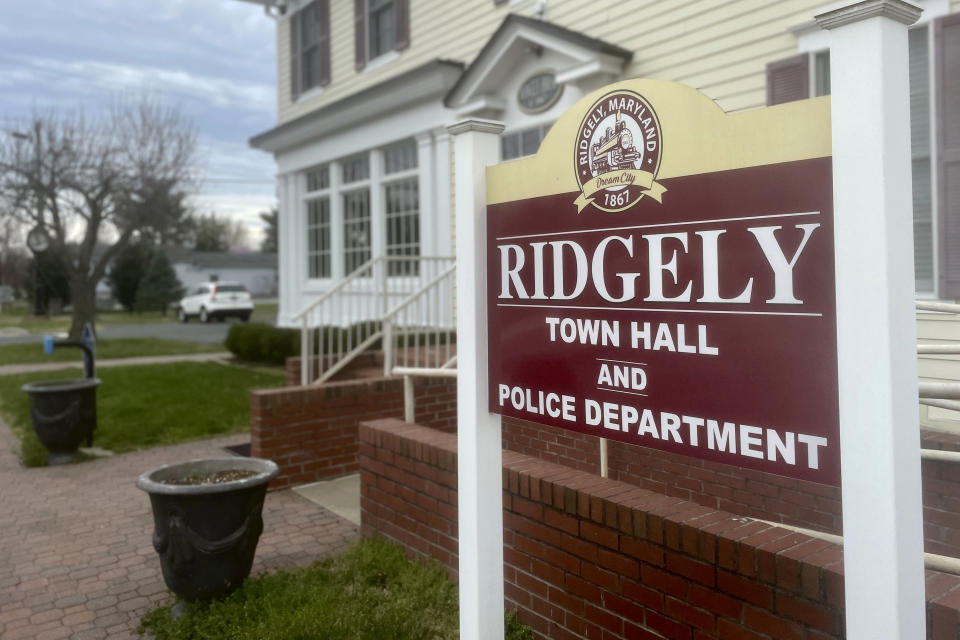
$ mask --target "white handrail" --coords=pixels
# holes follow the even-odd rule
[[[384,258],[380,256],[368,260],[336,284],[333,288],[322,294],[316,299],[300,311],[292,316],[291,320],[295,322],[303,318],[312,310],[343,289],[355,280],[361,278],[360,273],[368,269],[374,264]]]
[[[430,256],[387,255],[369,259],[290,318],[301,327],[301,384],[321,383],[345,367],[361,353],[371,347],[382,337],[385,345],[385,358],[391,359],[394,339],[389,322],[384,322],[389,310],[396,309],[409,300],[418,300],[429,293],[417,295],[454,272],[454,257]],[[425,326],[436,326],[439,318],[426,318]],[[391,303],[398,298],[404,300],[399,305]],[[436,276],[441,269],[443,274]]]
[[[456,272],[456,264],[449,267],[426,283],[422,288],[410,295],[385,313],[383,320],[391,319],[414,301],[422,297],[433,287],[439,282]]]

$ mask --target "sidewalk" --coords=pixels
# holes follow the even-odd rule
[[[96,368],[105,368],[123,366],[134,366],[181,362],[200,362],[223,361],[232,357],[231,352],[215,352],[215,353],[181,354],[158,356],[105,359],[96,360]],[[83,369],[82,360],[78,359],[69,361],[0,365],[0,376],[21,374],[34,372],[53,371],[68,368]]]
[[[42,640],[71,639],[138,638],[136,629],[142,616],[159,604],[173,601],[160,575],[160,565],[151,543],[153,525],[148,496],[134,486],[137,475],[155,466],[202,457],[228,455],[222,447],[246,442],[248,436],[240,435],[136,452],[73,465],[31,469],[22,469],[16,455],[18,443],[9,428],[0,420],[0,638],[6,640],[31,639]],[[289,490],[268,493],[264,509],[264,530],[257,551],[252,574],[276,568],[303,566],[326,554],[336,551],[358,536],[358,527]]]

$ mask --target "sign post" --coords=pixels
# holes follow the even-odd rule
[[[488,371],[487,352],[488,347],[486,287],[486,167],[498,161],[502,123],[484,120],[466,120],[447,127],[453,138],[455,167],[455,209],[457,260],[457,363],[459,585],[460,639],[465,640],[485,640],[504,637],[502,464],[501,418],[489,412],[487,386]]]
[[[818,25],[830,31],[833,157],[840,409],[846,624],[850,640],[925,638],[925,619],[919,426],[917,406],[917,370],[911,202],[911,162],[907,27],[919,18],[920,9],[899,0],[869,0],[817,16]]]

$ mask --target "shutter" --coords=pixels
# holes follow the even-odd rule
[[[786,59],[768,63],[766,68],[767,84],[767,106],[775,105],[810,97],[809,79],[809,56],[806,52]]]
[[[315,0],[315,10],[317,21],[317,36],[318,58],[319,65],[318,74],[318,86],[323,87],[329,84],[331,79],[331,52],[330,31],[329,0]]]
[[[355,10],[355,67],[358,71],[363,69],[366,65],[366,0],[354,0]]]
[[[939,250],[940,255],[939,288],[938,295],[950,299],[960,299],[960,13],[939,18],[935,23],[934,37],[935,57],[934,68],[936,85],[937,155]]]
[[[407,48],[410,43],[410,13],[409,0],[395,0],[395,25],[396,30],[395,49],[401,51]]]
[[[299,98],[300,92],[300,61],[299,22],[300,14],[295,12],[290,19],[290,79],[291,101],[294,102]]]

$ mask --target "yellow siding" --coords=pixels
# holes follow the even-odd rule
[[[685,82],[707,93],[729,111],[759,106],[765,102],[765,63],[796,53],[796,39],[787,29],[810,20],[827,3],[820,0],[631,0],[549,0],[546,18],[551,22],[635,51],[626,77],[654,77]],[[289,18],[278,22],[278,97],[280,122],[286,121],[439,57],[469,64],[510,11],[530,16],[536,3],[530,0],[513,5],[495,6],[491,0],[411,0],[411,47],[396,60],[373,71],[357,73],[354,68],[353,3],[341,0],[331,1],[332,82],[320,95],[289,104]],[[955,7],[960,6],[960,0],[952,0]]]

